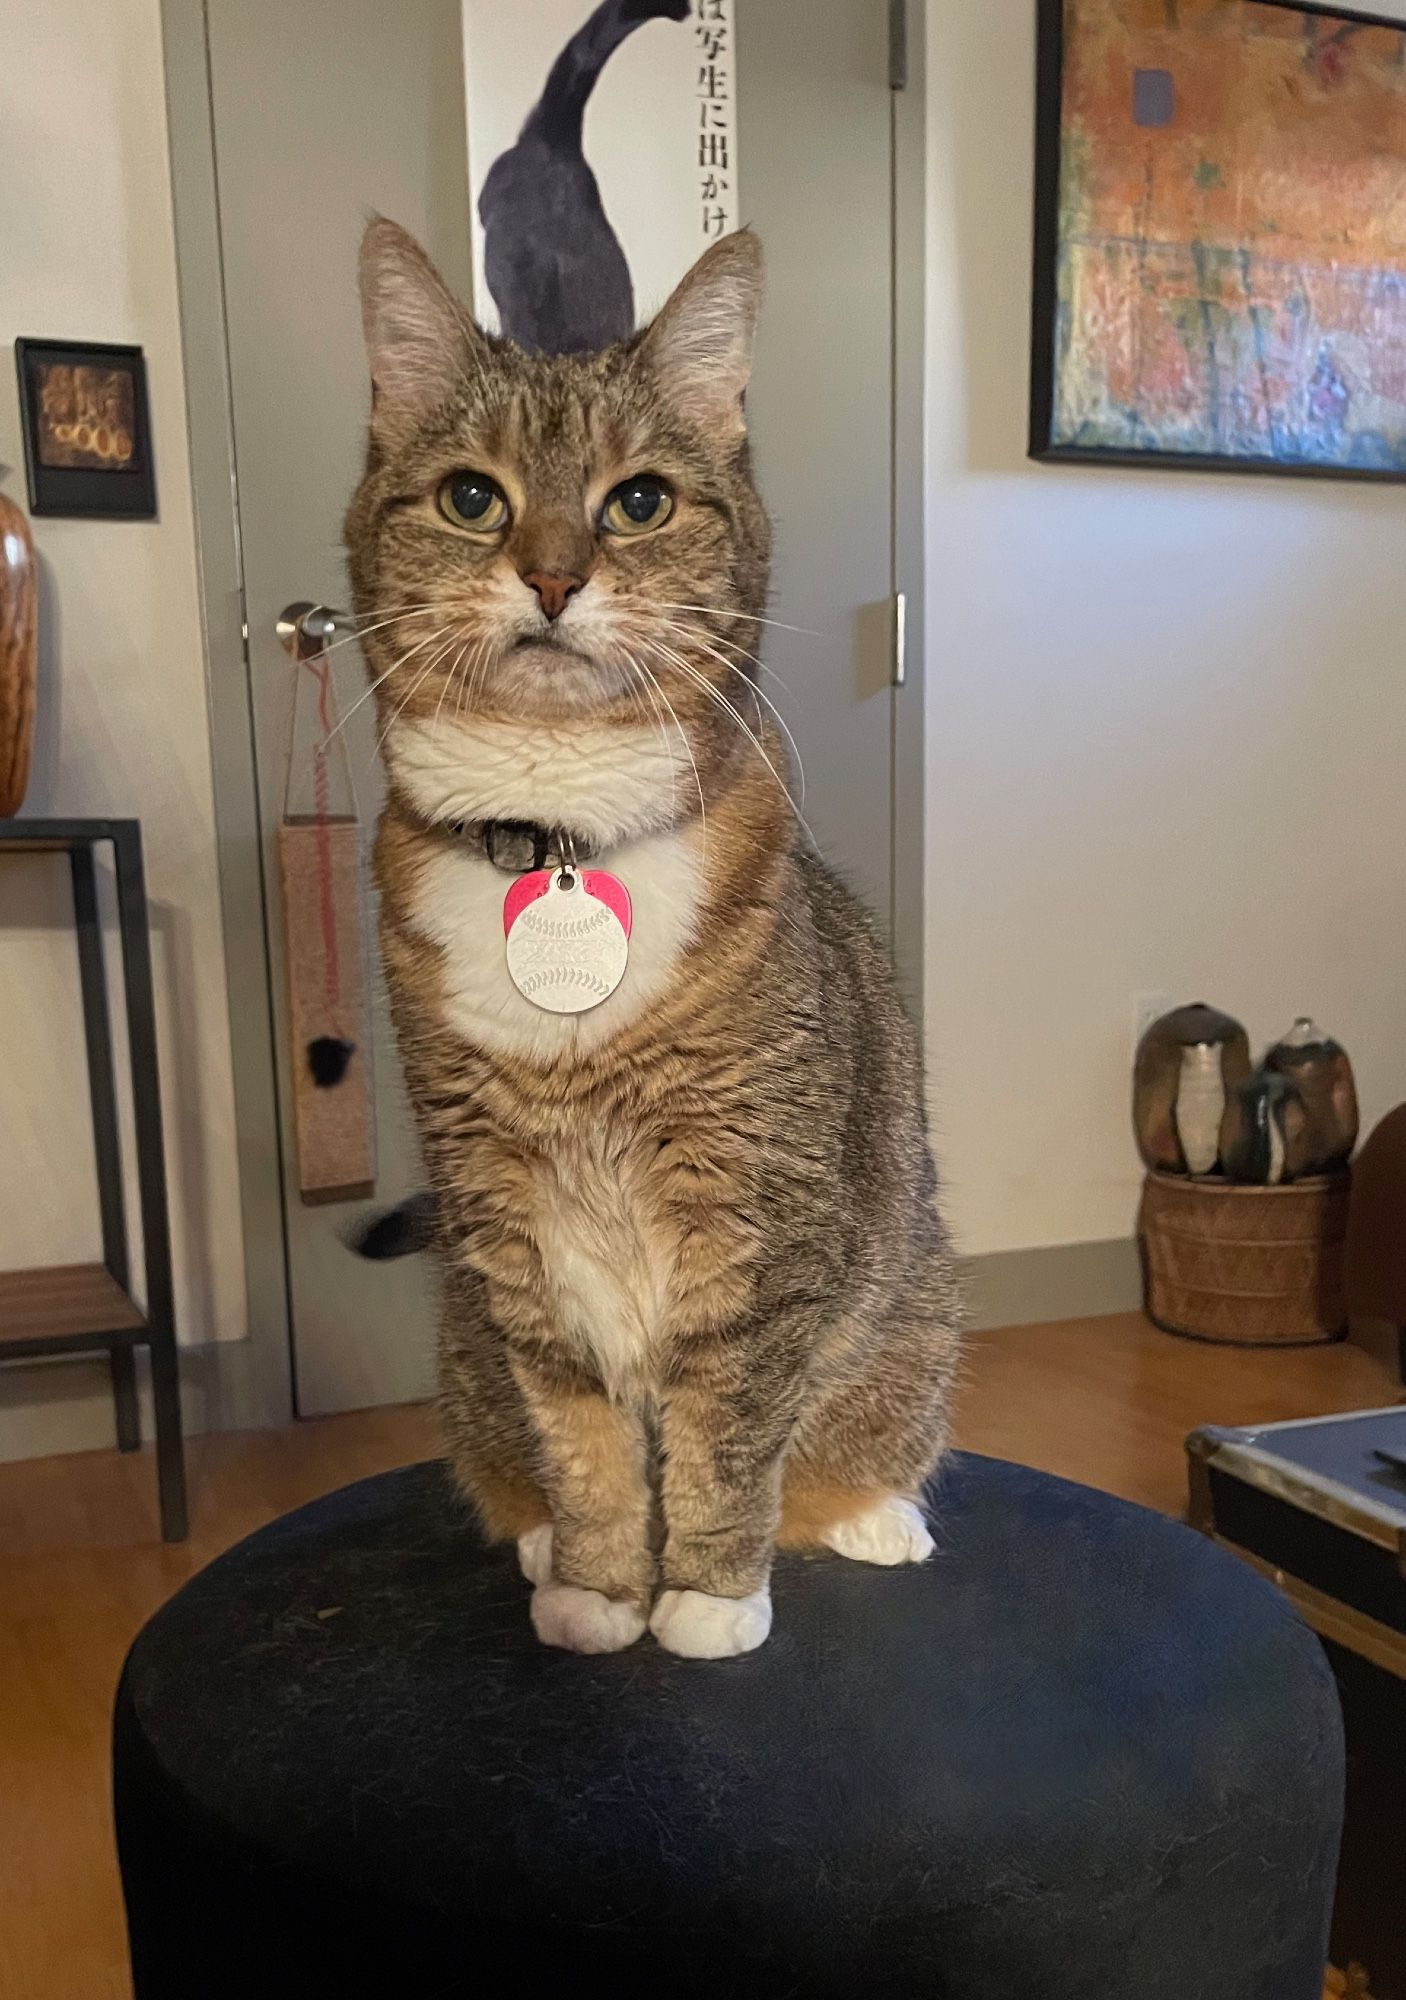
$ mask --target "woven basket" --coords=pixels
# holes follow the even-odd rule
[[[1345,1173],[1277,1187],[1239,1186],[1220,1181],[1151,1173],[1146,1177],[1139,1219],[1147,1315],[1163,1330],[1190,1338],[1240,1346],[1300,1346],[1339,1340],[1347,1333],[1342,1264],[1351,1178]]]

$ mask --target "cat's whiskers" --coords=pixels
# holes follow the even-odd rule
[[[432,663],[417,675],[412,685],[400,702],[373,745],[368,762],[373,765],[381,756],[390,735],[400,718],[406,705],[421,685],[432,667]]]
[[[750,622],[824,641],[827,635],[818,631],[789,624],[767,617],[713,605],[692,604],[645,598],[636,596],[627,600],[657,609],[689,612]]]
[[[670,767],[670,820],[677,819],[677,774],[676,763],[670,743],[662,709],[644,669],[629,653],[622,656],[632,674],[632,701],[647,724],[650,719],[638,694],[633,692],[636,683],[649,697],[657,730]]]
[[[340,638],[321,644],[311,658],[324,657],[328,658],[346,646],[360,641],[374,633],[405,622],[412,618],[428,615],[438,607],[426,605],[401,609],[391,615],[379,618],[372,623],[347,632]],[[345,664],[339,661],[338,666]]]
[[[709,632],[705,626],[660,616],[657,622],[665,628],[680,635],[707,640],[741,657],[773,680],[789,697],[793,691],[777,672],[758,656],[727,635]],[[743,675],[750,681],[751,675]]]
[[[746,737],[779,788],[798,824],[814,848],[819,849],[814,834],[787,786],[766,752],[765,748],[734,704],[718,691],[699,670],[679,654],[659,640],[652,640],[650,645],[660,658],[683,673],[736,724]]]
[[[791,687],[776,671],[757,655],[751,652],[738,641],[724,634],[707,633],[708,637],[716,644],[739,656],[753,665],[762,673],[767,675],[790,697],[793,693]],[[697,628],[686,626],[684,630],[692,630]]]
[[[688,735],[673,706],[658,679],[646,662],[640,661],[639,664],[649,684],[653,687],[672,719],[692,768],[698,793],[703,854],[705,865],[707,854],[707,822],[706,801],[699,771]]]
[[[491,635],[485,634],[482,644],[481,654],[475,663],[472,680],[469,690],[467,706],[471,709],[481,688],[485,686],[494,655],[494,642]]]
[[[691,640],[719,664],[737,676],[757,700],[765,703],[786,738],[797,766],[800,782],[800,797],[803,804],[806,796],[806,775],[803,758],[793,732],[777,705],[744,671],[715,648],[702,632],[694,628],[682,626],[671,620],[661,620],[666,629],[686,640]]]
[[[792,692],[785,680],[768,664],[737,641],[719,633],[711,633],[710,637],[755,665],[760,672],[767,675],[789,696]],[[678,630],[708,629],[679,626],[678,621],[659,615],[672,610],[689,610],[695,607],[676,606],[661,601],[638,597],[629,597],[618,600],[637,610],[647,611],[654,615],[654,621],[667,627],[672,625]],[[711,607],[696,607],[701,616],[711,615]]]
[[[397,672],[427,644],[432,644],[446,629],[441,625],[425,639],[417,642],[407,653],[398,656],[386,670],[374,679],[347,711],[343,714],[319,747],[324,751],[332,741],[348,724],[361,707],[374,696],[377,690]]]
[[[619,666],[629,675],[628,683],[624,691],[630,706],[631,713],[639,716],[642,724],[660,729],[662,725],[662,712],[655,704],[655,712],[653,716],[646,710],[642,692],[644,684],[638,665],[622,650],[619,656]]]
[[[340,623],[343,619],[362,628],[367,621],[414,611],[434,608],[430,600],[420,604],[408,603],[401,601],[369,606],[363,611],[335,615]]]
[[[462,672],[455,705],[455,723],[462,721],[467,703],[471,714],[470,691],[485,655],[488,642],[485,636],[476,641]]]
[[[455,634],[431,657],[419,684],[443,668],[443,663],[455,654],[455,644],[459,635]],[[443,675],[440,697],[436,707],[431,727],[431,741],[435,738],[444,700],[452,681],[453,667],[451,666]]]
[[[398,660],[370,684],[321,741],[318,747],[324,753],[333,741],[346,727],[356,713],[397,670],[399,664]]]
[[[649,725],[651,718],[644,705],[642,693],[643,683],[637,667],[621,653],[621,664],[629,673],[629,685],[627,692],[631,712],[638,715],[643,723]]]
[[[799,824],[814,848],[815,838],[762,747],[747,727],[743,718],[689,663],[676,657],[669,663],[679,667],[717,700],[748,737],[780,788]],[[778,917],[803,945],[807,942],[807,931],[795,913],[779,902],[774,907]],[[656,650],[659,642],[653,642]]]
[[[461,642],[459,649],[445,675],[431,730],[431,739],[432,743],[437,739],[438,729],[446,698],[450,689],[454,684],[456,675],[462,666],[470,645],[471,641],[464,638]]]
[[[407,706],[432,672],[440,659],[444,658],[454,645],[454,639],[452,635],[447,644],[434,654],[421,669],[395,708],[373,747],[372,762],[381,754],[392,730],[399,721]]]
[[[776,780],[794,809],[794,803],[787,788],[767,756],[761,742],[735,704],[718,690],[697,667],[673,647],[656,638],[648,642],[650,648],[662,662],[683,673],[742,731]]]

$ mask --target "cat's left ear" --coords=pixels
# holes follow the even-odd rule
[[[644,334],[639,351],[670,401],[694,424],[734,440],[744,432],[743,397],[751,375],[754,335],[763,291],[763,262],[759,238],[748,228],[721,239],[694,264]]]
[[[372,430],[390,434],[412,427],[447,399],[472,365],[483,338],[466,310],[456,301],[427,255],[405,229],[384,217],[376,217],[368,224],[360,250],[359,277],[364,331],[373,384]]]

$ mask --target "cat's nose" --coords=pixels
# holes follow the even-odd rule
[[[584,586],[585,578],[571,573],[533,570],[520,573],[524,582],[537,594],[543,611],[548,620],[554,621],[562,614],[571,598]]]

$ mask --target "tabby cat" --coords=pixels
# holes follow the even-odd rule
[[[490,1537],[516,1540],[540,1639],[585,1653],[623,1649],[649,1629],[672,1652],[708,1659],[752,1650],[769,1633],[772,1551],[780,1543],[888,1565],[925,1559],[932,1547],[919,1496],[942,1451],[958,1341],[959,1307],[925,1131],[919,1049],[869,920],[803,838],[785,786],[785,749],[752,675],[768,590],[769,524],[751,476],[743,408],[761,288],[761,250],[747,231],[711,247],[646,331],[596,354],[534,355],[481,332],[402,229],[376,219],[363,243],[361,283],[373,387],[368,463],[347,519],[351,571],[383,736],[389,788],[375,846],[383,947],[395,1022],[433,1194],[444,1277],[439,1356],[443,1418],[455,1471]],[[504,947],[504,896],[534,863],[570,887],[596,863],[625,886],[634,909],[627,964],[617,989],[587,1012],[546,1012],[510,979]]]

